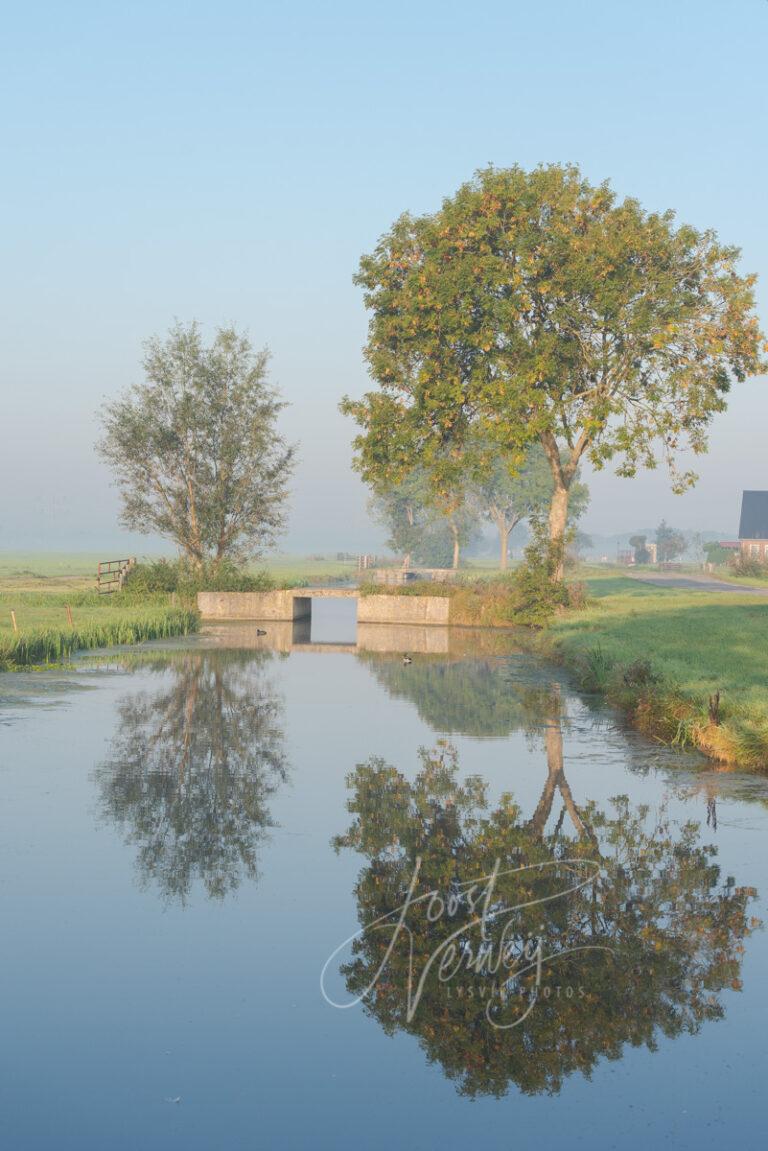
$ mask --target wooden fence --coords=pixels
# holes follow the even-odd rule
[[[131,558],[99,562],[97,570],[97,589],[99,594],[107,594],[121,590],[126,576],[136,562],[135,556]]]

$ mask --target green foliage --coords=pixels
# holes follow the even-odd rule
[[[495,453],[486,470],[481,471],[472,488],[472,497],[481,515],[493,524],[499,533],[501,567],[506,569],[508,539],[517,524],[525,520],[542,520],[546,515],[552,500],[554,484],[551,468],[545,452],[540,444],[533,444],[528,449],[519,470],[511,469],[509,460]],[[589,500],[589,490],[586,484],[579,481],[577,472],[571,485],[568,509],[568,519],[571,526],[584,514]]]
[[[515,622],[538,628],[546,626],[557,611],[568,605],[569,595],[567,584],[555,576],[562,563],[563,542],[543,538],[540,532],[526,549],[523,563],[515,570],[512,589],[511,606]]]
[[[123,585],[122,598],[135,598],[158,593],[177,593],[182,599],[193,601],[199,591],[231,591],[244,592],[273,590],[276,582],[264,571],[253,574],[247,573],[230,561],[225,560],[217,564],[209,562],[197,567],[183,559],[175,560],[160,559],[153,561],[139,563],[128,572]]]
[[[650,563],[651,555],[646,545],[646,535],[634,535],[629,538],[629,546],[633,549],[635,562],[637,564],[645,564]]]
[[[454,547],[457,543],[459,548],[469,542],[477,532],[476,519],[460,490],[453,498],[440,497],[432,491],[427,475],[422,469],[416,468],[406,474],[401,481],[393,485],[386,483],[375,484],[370,504],[371,513],[389,530],[388,545],[394,552],[420,564],[431,567],[451,567],[454,559]]]
[[[640,467],[655,467],[659,453],[670,468],[674,490],[682,491],[696,479],[692,472],[678,473],[675,461],[681,448],[703,453],[712,416],[724,409],[731,384],[761,371],[761,333],[755,313],[754,277],[738,274],[739,249],[720,244],[715,234],[676,224],[672,213],[647,213],[633,198],[619,201],[607,183],[592,186],[574,166],[550,165],[526,171],[518,167],[482,170],[432,215],[400,217],[361,263],[357,278],[371,316],[366,354],[378,390],[341,406],[361,428],[355,441],[356,465],[368,483],[397,482],[417,458],[437,488],[450,491],[470,473],[500,453],[513,471],[522,464],[528,444],[538,439],[547,454],[554,483],[550,528],[553,539],[564,536],[569,487],[583,457],[598,470],[613,462],[619,475],[632,477]]]
[[[667,525],[663,519],[656,532],[657,558],[659,563],[671,562],[681,556],[686,551],[686,542],[683,533]]]
[[[726,564],[734,558],[732,550],[724,547],[718,542],[712,541],[703,544],[703,549],[707,562],[718,565]]]
[[[255,352],[247,338],[232,328],[219,329],[210,347],[204,346],[196,323],[174,326],[164,341],[154,338],[147,343],[144,365],[146,381],[105,406],[102,412],[103,435],[97,449],[114,471],[123,501],[122,523],[131,530],[156,533],[174,541],[193,564],[199,565],[256,554],[280,532],[294,453],[277,431],[277,418],[284,405],[267,379],[268,351]]]

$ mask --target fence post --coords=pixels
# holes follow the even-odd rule
[[[18,628],[15,611],[11,608],[11,617],[14,633],[18,633]]]

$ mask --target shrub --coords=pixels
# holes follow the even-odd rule
[[[544,539],[537,533],[538,537],[526,548],[523,562],[515,571],[512,584],[511,607],[515,622],[534,627],[544,627],[556,612],[569,604],[569,593],[565,582],[553,580],[561,557],[561,548],[552,542]]]
[[[768,578],[768,564],[756,557],[751,557],[738,552],[731,564],[732,569],[736,575],[754,578]]]
[[[272,590],[274,583],[265,571],[250,575],[226,560],[217,566],[208,564],[199,569],[193,568],[187,561],[161,559],[156,561],[139,563],[128,572],[123,585],[123,593],[125,597],[144,596],[160,593],[177,593],[182,599],[193,600],[199,591],[232,591],[243,592]]]
[[[642,688],[651,686],[660,682],[660,677],[653,669],[648,659],[636,659],[625,668],[622,679],[625,685],[630,688]]]

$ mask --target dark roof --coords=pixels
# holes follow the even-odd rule
[[[743,491],[739,534],[739,538],[743,540],[768,540],[768,491]]]

